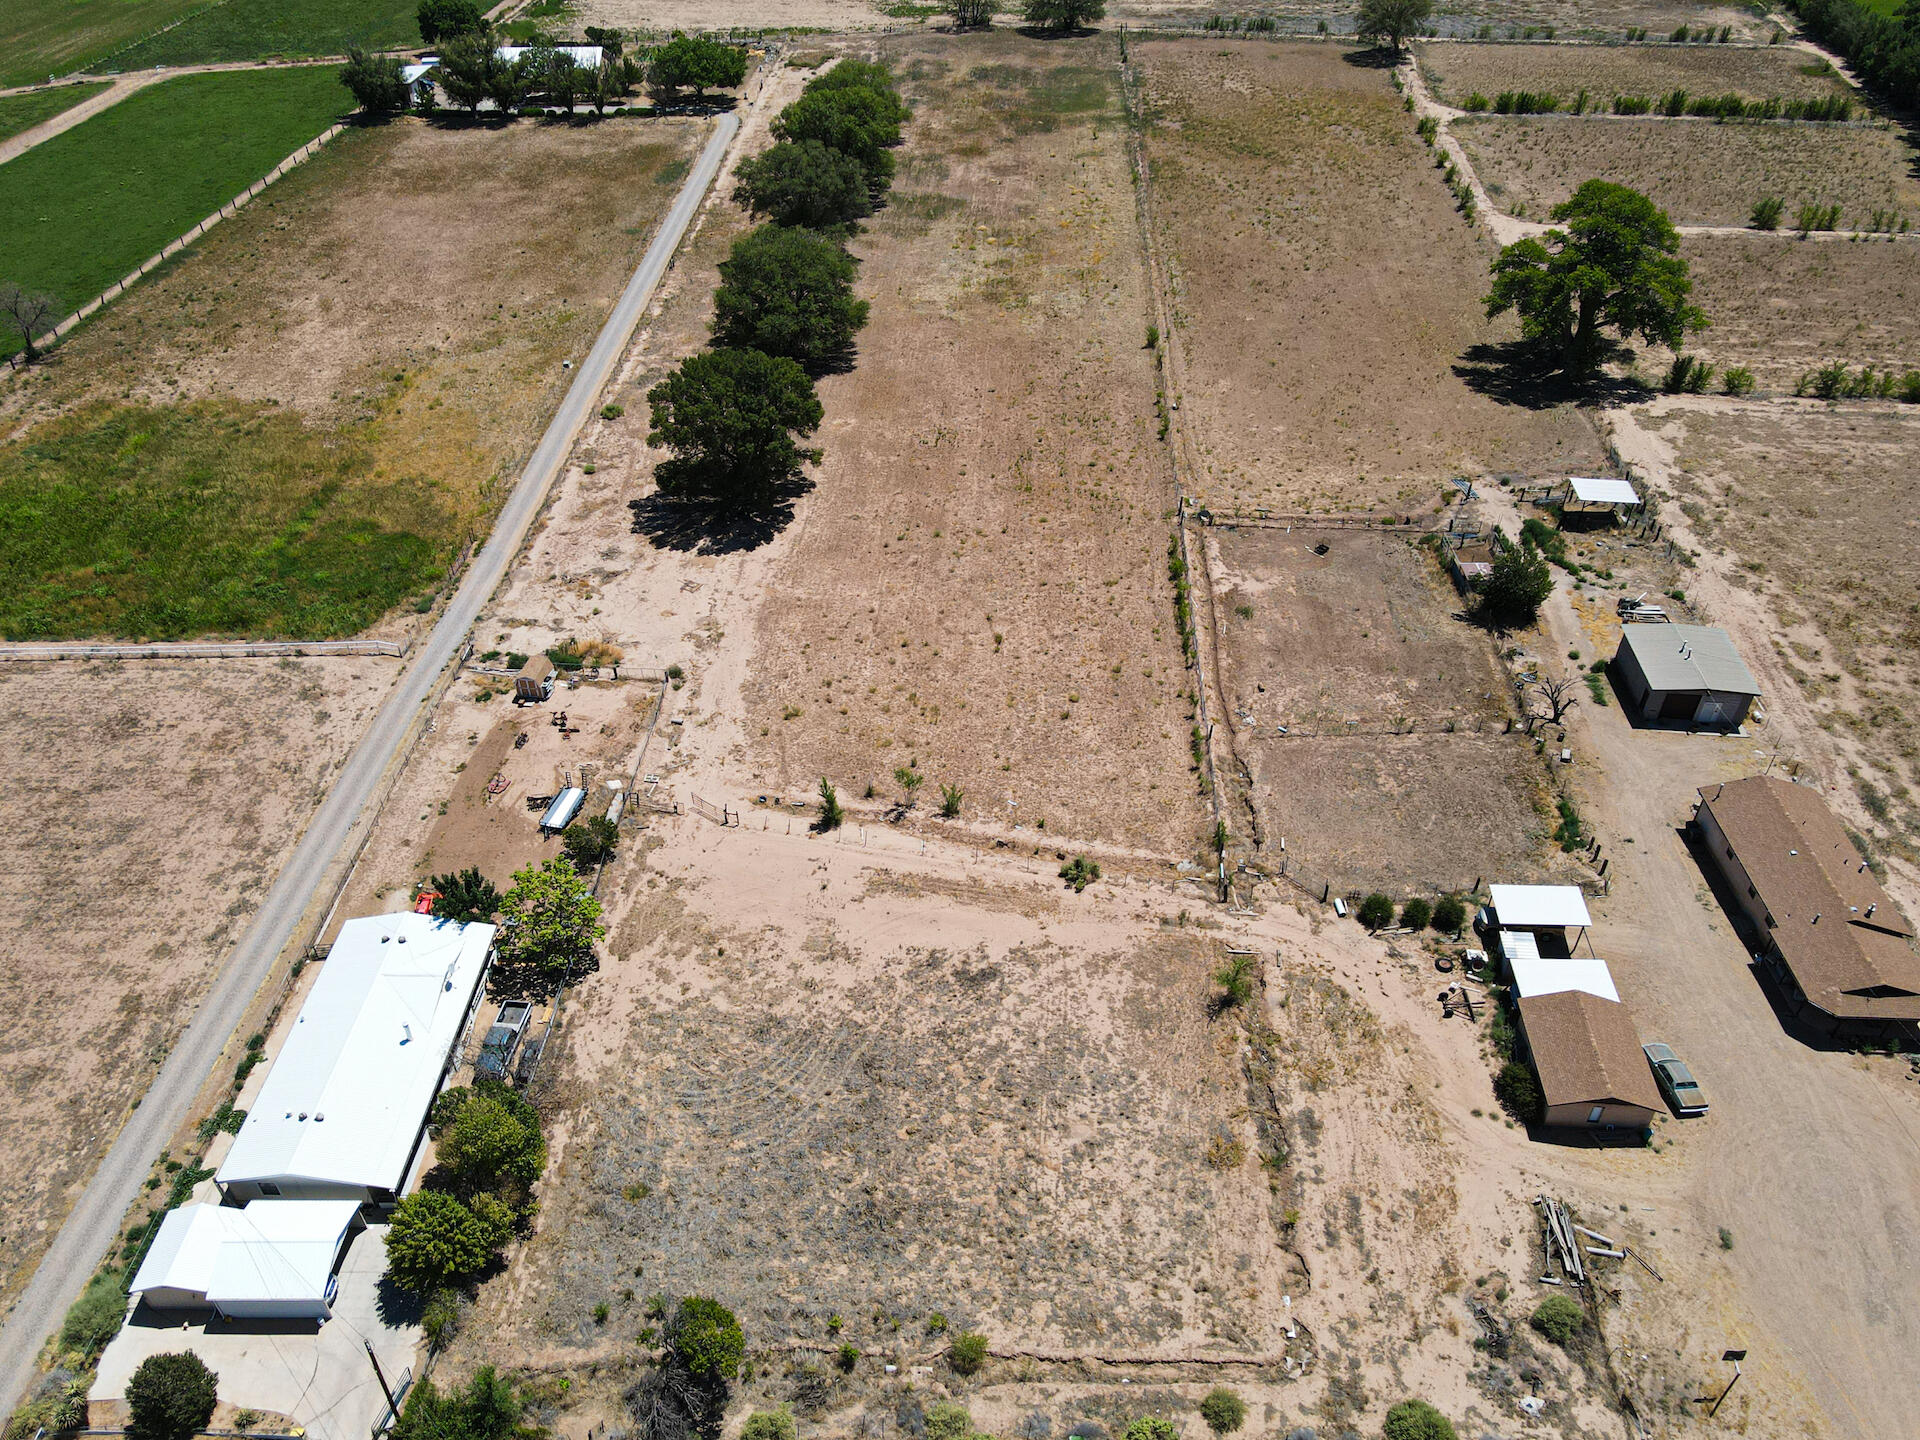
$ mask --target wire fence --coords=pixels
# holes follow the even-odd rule
[[[140,644],[46,643],[27,642],[0,644],[0,662],[125,659],[147,660],[368,655],[403,658],[412,643],[371,639],[351,639],[334,641],[306,641],[156,642]]]
[[[133,271],[84,304],[33,343],[36,349],[44,349],[55,343],[167,261],[179,254],[223,219],[228,218],[293,168],[304,163],[348,127],[336,124],[285,158],[266,175],[145,261]],[[7,363],[16,368],[25,363],[24,351],[9,357]]]

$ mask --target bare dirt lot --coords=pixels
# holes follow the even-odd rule
[[[1755,237],[1694,236],[1682,245],[1695,283],[1693,297],[1712,321],[1687,347],[1722,366],[1743,365],[1753,370],[1760,388],[1792,393],[1804,372],[1838,360],[1856,371],[1864,365],[1900,373],[1920,366],[1920,329],[1911,322],[1920,307],[1920,246],[1905,242],[1814,243],[1784,244]]]
[[[1183,854],[1196,841],[1198,820],[1185,761],[1188,710],[1165,559],[1174,490],[1157,434],[1152,355],[1144,348],[1145,282],[1110,37],[1049,43],[1001,33],[886,45],[916,109],[892,200],[855,247],[873,312],[854,371],[822,382],[824,464],[770,592],[765,627],[745,692],[753,771],[763,784],[804,795],[826,774],[850,794],[894,795],[893,771],[917,761],[930,800],[941,783],[962,787],[968,813]]]
[[[1542,220],[1588,178],[1600,178],[1641,190],[1667,211],[1675,224],[1744,225],[1757,201],[1773,195],[1786,203],[1782,228],[1790,228],[1798,206],[1808,203],[1841,205],[1841,228],[1865,228],[1876,209],[1920,216],[1920,185],[1911,172],[1911,153],[1898,130],[1876,126],[1782,122],[1727,123],[1698,119],[1539,116],[1475,116],[1456,121],[1451,127],[1499,208],[1518,217]]]
[[[1445,893],[1466,889],[1487,876],[1544,874],[1552,799],[1530,739],[1508,733],[1512,691],[1487,634],[1460,619],[1461,601],[1428,553],[1400,536],[1364,529],[1207,531],[1208,562],[1222,622],[1222,689],[1231,708],[1235,751],[1248,763],[1268,861],[1346,892]]]
[[[626,1418],[622,1394],[642,1366],[650,1294],[713,1293],[740,1312],[752,1367],[735,1396],[743,1408],[788,1401],[832,1435],[916,1424],[924,1406],[957,1395],[992,1433],[1058,1434],[1087,1419],[1116,1431],[1147,1410],[1199,1434],[1195,1403],[1212,1384],[1233,1383],[1271,1434],[1302,1423],[1367,1428],[1401,1394],[1421,1393],[1480,1426],[1503,1424],[1526,1392],[1544,1396],[1561,1434],[1604,1422],[1582,1364],[1520,1335],[1508,1359],[1476,1356],[1466,1298],[1499,1311],[1533,1244],[1523,1185],[1468,1173],[1407,1035],[1326,965],[1323,951],[1362,940],[1353,928],[1323,941],[1284,908],[1258,936],[1221,936],[1172,913],[1183,897],[1160,884],[1064,893],[1039,863],[976,858],[894,837],[821,839],[677,821],[643,865],[622,861],[609,961],[578,993],[560,1066],[540,1102],[563,1139],[543,1191],[541,1229],[481,1296],[447,1360],[454,1374],[489,1360],[570,1381],[544,1390],[565,1433]],[[1285,956],[1252,1013],[1217,1015],[1205,1001],[1223,941]],[[945,1364],[945,1344],[964,1328],[985,1333],[996,1357],[970,1380]],[[1400,980],[1369,958],[1367,988]],[[842,1343],[858,1352],[844,1375],[828,1359]]]
[[[1792,47],[1680,46],[1672,45],[1598,46],[1430,43],[1415,48],[1419,63],[1436,100],[1459,108],[1473,91],[1492,97],[1506,90],[1550,91],[1570,107],[1582,90],[1589,92],[1588,108],[1608,108],[1616,94],[1659,97],[1677,88],[1702,97],[1736,94],[1748,100],[1821,98],[1836,94],[1858,96],[1822,58]]]
[[[1807,406],[1777,412],[1745,407],[1714,413],[1680,409],[1662,417],[1655,432],[1675,450],[1680,498],[1699,535],[1738,558],[1730,576],[1770,604],[1785,629],[1775,643],[1785,667],[1811,703],[1818,721],[1849,761],[1843,788],[1853,789],[1876,841],[1914,858],[1920,837],[1920,810],[1911,788],[1919,781],[1920,727],[1914,715],[1920,691],[1920,623],[1913,604],[1920,582],[1909,496],[1920,417],[1884,404],[1869,410]]]
[[[1154,43],[1133,48],[1143,73],[1154,224],[1171,274],[1185,370],[1180,404],[1205,472],[1183,480],[1211,503],[1341,510],[1378,506],[1425,511],[1456,474],[1563,474],[1601,459],[1588,419],[1570,406],[1540,408],[1504,403],[1470,387],[1462,358],[1513,333],[1484,320],[1480,301],[1492,252],[1460,216],[1383,71],[1349,63],[1337,44]]]
[[[8,775],[3,868],[11,899],[0,925],[0,1000],[13,1015],[33,1017],[17,1034],[0,1107],[0,1307],[11,1299],[170,1049],[224,955],[300,834],[324,789],[396,675],[396,661],[369,658],[0,665]]]

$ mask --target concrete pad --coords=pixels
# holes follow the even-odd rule
[[[372,1225],[352,1239],[340,1270],[332,1320],[317,1325],[310,1321],[227,1321],[206,1311],[156,1311],[142,1304],[103,1354],[90,1400],[121,1400],[133,1371],[151,1354],[186,1351],[196,1353],[218,1377],[218,1399],[236,1407],[288,1415],[315,1440],[365,1440],[387,1408],[362,1342],[370,1341],[389,1382],[397,1391],[410,1373],[420,1338],[417,1302],[381,1283],[385,1268],[385,1225]]]

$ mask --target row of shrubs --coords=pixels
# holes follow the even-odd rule
[[[1693,95],[1678,87],[1660,97],[1616,93],[1611,99],[1611,114],[1633,116],[1656,114],[1671,118],[1689,116],[1729,120],[1789,120],[1822,123],[1844,123],[1854,118],[1854,103],[1850,97],[1836,95],[1811,99],[1783,100],[1777,97],[1751,101],[1731,93],[1715,96]],[[1552,91],[1506,90],[1491,98],[1475,90],[1464,99],[1462,109],[1472,113],[1491,112],[1504,115],[1547,114],[1563,111],[1575,115],[1601,112],[1601,105],[1583,88],[1569,103]]]
[[[1836,203],[1807,202],[1797,206],[1794,215],[1794,228],[1803,236],[1818,231],[1832,231],[1841,228],[1842,207]],[[1785,215],[1785,200],[1779,197],[1769,196],[1757,201],[1750,213],[1749,227],[1761,230],[1778,230]],[[1910,227],[1909,219],[1898,209],[1876,209],[1858,229],[1865,233],[1905,233]]]
[[[1870,364],[1853,371],[1845,362],[1836,361],[1802,373],[1793,392],[1795,396],[1833,400],[1847,398],[1897,399],[1907,403],[1920,404],[1920,370],[1879,370]],[[1682,354],[1674,359],[1662,387],[1666,393],[1706,393],[1716,373],[1715,365]],[[1753,373],[1747,366],[1731,366],[1721,374],[1721,393],[1735,397],[1750,394],[1756,385]]]
[[[1403,928],[1418,931],[1431,927],[1446,934],[1458,935],[1467,923],[1467,905],[1458,896],[1446,895],[1434,902],[1418,896],[1408,899],[1398,908],[1399,922]],[[1393,924],[1396,912],[1393,900],[1382,892],[1373,892],[1360,901],[1355,913],[1360,923],[1369,930],[1377,931]]]

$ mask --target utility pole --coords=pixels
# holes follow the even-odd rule
[[[389,1413],[397,1422],[398,1416],[398,1407],[391,1389],[388,1384],[370,1341],[363,1338],[363,1345],[378,1382],[387,1400]]]

